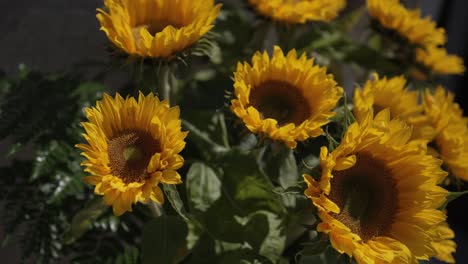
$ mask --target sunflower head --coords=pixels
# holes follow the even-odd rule
[[[418,46],[441,45],[446,42],[445,30],[442,28],[437,28],[436,23],[429,17],[422,18],[421,13],[419,9],[413,10],[406,9],[400,2],[399,0],[367,0],[367,6],[369,13],[373,20],[377,21],[383,28],[396,32],[401,37],[407,40],[411,43]]]
[[[463,59],[455,55],[449,55],[445,49],[440,47],[431,46],[424,48],[418,48],[416,51],[416,61],[434,73],[443,75],[447,74],[464,74],[465,70]]]
[[[424,114],[424,107],[419,102],[419,95],[418,91],[412,91],[406,86],[407,80],[402,76],[395,77],[387,79],[386,77],[380,79],[378,75],[374,73],[373,80],[367,81],[362,89],[356,88],[354,96],[354,115],[358,121],[363,121],[370,111],[371,114],[375,114],[388,107],[392,118],[397,118],[404,121],[413,127],[412,140],[421,140],[421,143],[429,141],[433,138],[435,132],[428,119]]]
[[[431,121],[436,133],[434,141],[436,149],[444,163],[453,175],[468,181],[468,118],[463,116],[463,112],[459,105],[454,102],[454,96],[451,92],[447,92],[443,87],[439,86],[434,93],[426,91],[424,98],[425,113]]]
[[[231,109],[245,124],[250,131],[272,139],[284,142],[289,148],[295,148],[298,141],[303,141],[310,137],[316,137],[323,134],[321,127],[329,122],[329,118],[335,115],[332,111],[343,94],[342,88],[338,87],[332,76],[326,73],[326,69],[313,64],[313,59],[307,59],[305,54],[299,57],[294,49],[285,56],[280,48],[275,46],[272,58],[266,53],[256,53],[252,60],[252,66],[248,63],[238,64],[237,70],[234,74],[235,80],[234,86],[236,99],[232,100]]]
[[[311,21],[324,21],[328,22],[337,17],[339,12],[346,6],[346,0],[249,0],[249,3],[261,14],[274,20],[292,24],[299,23],[305,23]]]
[[[382,111],[373,120],[369,114],[363,122],[352,124],[348,129],[339,146],[330,153],[324,146],[321,150],[320,163],[322,171],[320,178],[316,180],[308,175],[304,176],[308,186],[305,193],[317,208],[321,222],[317,227],[318,231],[328,234],[332,245],[339,252],[354,257],[358,263],[413,263],[417,259],[428,259],[437,253],[432,243],[441,239],[432,230],[438,225],[443,224],[446,218],[445,213],[437,209],[446,199],[447,191],[436,185],[447,175],[440,168],[441,162],[433,157],[422,152],[408,143],[411,131],[405,123],[399,120],[390,121],[390,113],[387,109]]]
[[[109,39],[114,45],[130,55],[141,57],[149,57],[154,58],[158,57],[171,58],[174,54],[187,48],[196,42],[210,30],[213,26],[213,22],[216,18],[220,10],[221,5],[214,5],[214,0],[105,0],[106,11],[102,9],[98,9],[97,17],[101,24],[101,28],[106,34]]]
[[[82,154],[86,159],[82,164],[92,176],[85,177],[84,181],[95,186],[95,193],[104,196],[105,203],[113,207],[114,215],[120,215],[127,211],[132,211],[132,204],[138,202],[146,202],[153,201],[161,204],[165,201],[158,183],[173,184],[182,183],[180,175],[175,171],[183,166],[184,160],[178,153],[184,149],[187,132],[182,132],[178,106],[171,109],[166,101],[161,102],[158,98],[151,94],[147,96],[140,94],[137,102],[133,97],[125,99],[118,94],[113,98],[105,94],[103,100],[98,102],[96,107],[86,109],[86,114],[89,121],[82,124],[86,132],[84,136],[88,144],[78,144],[77,147],[83,150]]]

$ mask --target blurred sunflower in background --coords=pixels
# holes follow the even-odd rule
[[[442,242],[442,237],[435,228],[445,224],[446,214],[438,208],[445,202],[448,191],[436,185],[446,177],[446,173],[440,169],[441,161],[419,150],[408,143],[411,136],[411,129],[401,120],[390,120],[390,111],[386,108],[373,119],[370,114],[360,123],[355,122],[348,129],[339,146],[330,153],[326,147],[322,147],[320,156],[321,178],[317,180],[308,175],[304,176],[308,186],[305,193],[317,208],[321,222],[317,227],[318,231],[328,234],[332,245],[338,252],[354,257],[358,263],[414,263],[418,260],[426,260],[439,254],[434,243]]]
[[[257,12],[276,21],[280,21],[293,24],[296,23],[305,23],[311,21],[323,21],[327,22],[337,17],[339,12],[346,6],[346,0],[249,0],[249,2]]]
[[[285,56],[280,47],[275,46],[273,56],[270,58],[267,52],[262,53],[258,52],[252,57],[252,66],[248,63],[239,63],[234,76],[235,81],[234,86],[236,99],[231,100],[231,109],[244,123],[248,129],[252,132],[271,139],[284,142],[290,148],[295,148],[298,141],[303,141],[311,137],[316,137],[323,134],[322,128],[334,114],[333,110],[343,93],[343,89],[338,86],[332,75],[328,74],[326,68],[315,65],[313,59],[308,59],[304,53],[299,58],[294,49]]]
[[[464,74],[465,70],[463,59],[455,55],[448,55],[446,49],[441,47],[430,46],[425,48],[418,48],[416,51],[416,61],[426,68],[433,72],[435,74],[439,74],[443,75],[447,74]]]
[[[463,116],[463,112],[459,105],[454,102],[454,95],[450,92],[446,91],[443,87],[439,86],[434,93],[427,90],[424,97],[425,112],[431,121],[436,133],[432,146],[434,146],[438,154],[452,174],[464,180],[468,181],[468,118]]]
[[[109,40],[117,47],[130,55],[155,58],[158,57],[168,58],[174,56],[175,53],[182,51],[195,43],[213,28],[213,23],[220,11],[221,5],[214,5],[214,0],[105,0],[105,6],[107,10],[98,9],[97,17],[101,24],[101,28],[106,34]]]
[[[185,146],[185,138],[188,132],[182,132],[178,106],[171,109],[166,101],[161,102],[158,98],[151,94],[144,96],[141,92],[137,102],[132,96],[124,99],[118,93],[114,99],[105,93],[103,101],[98,101],[96,107],[86,109],[86,115],[89,121],[81,123],[87,132],[83,135],[89,144],[78,144],[77,147],[83,150],[82,154],[86,159],[82,164],[91,175],[85,178],[84,181],[95,186],[95,193],[103,196],[106,204],[113,207],[114,215],[121,215],[127,211],[132,211],[132,204],[138,202],[147,202],[152,201],[161,204],[165,201],[162,191],[158,186],[159,183],[172,184],[182,183],[181,176],[175,171],[183,166],[184,160],[178,153],[182,151]]]
[[[404,7],[399,0],[367,0],[367,8],[372,19],[378,22],[383,28],[394,31],[403,38],[408,40],[412,44],[420,46],[436,46],[445,44],[446,40],[445,31],[443,28],[438,28],[435,22],[429,17],[421,18],[421,11],[418,9],[411,10]]]
[[[397,118],[402,120],[413,127],[411,140],[417,140],[424,145],[434,137],[435,132],[429,120],[424,114],[424,109],[423,105],[419,103],[419,91],[410,91],[407,86],[407,81],[405,77],[401,76],[390,78],[385,77],[380,79],[378,75],[374,73],[373,80],[367,81],[362,89],[356,88],[354,96],[354,108],[353,112],[356,119],[360,122],[364,120],[369,112],[375,114],[388,107],[392,118]]]

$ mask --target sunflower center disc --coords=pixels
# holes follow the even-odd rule
[[[109,139],[108,146],[109,164],[112,174],[122,179],[126,183],[137,182],[148,177],[146,170],[151,158],[155,153],[160,152],[159,142],[152,137],[149,133],[140,131],[128,131],[119,134],[110,140]]]
[[[280,81],[267,81],[252,89],[249,97],[251,105],[259,111],[263,118],[271,118],[277,120],[279,127],[293,122],[295,125],[299,125],[304,121],[310,117],[310,107],[308,102],[299,89],[288,83]]]
[[[334,172],[334,177],[331,181],[331,186],[330,199],[334,202],[341,208],[341,212],[334,216],[365,241],[377,236],[386,235],[390,229],[397,210],[398,202],[398,192],[391,172],[382,161],[375,159],[372,155],[365,153],[358,153],[356,164],[352,167],[346,170]]]

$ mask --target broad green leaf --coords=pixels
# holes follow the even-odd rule
[[[169,184],[163,184],[163,189],[166,196],[173,208],[184,220],[189,221],[190,221],[190,218],[184,207],[183,201],[182,201],[180,197],[177,189],[175,185]]]
[[[222,181],[224,193],[240,210],[241,216],[246,216],[250,213],[260,210],[265,210],[280,214],[284,213],[284,208],[281,203],[280,198],[277,194],[272,191],[274,187],[269,179],[260,169],[255,157],[251,155],[237,151],[232,151],[222,159],[222,168],[224,173]]]
[[[182,122],[183,128],[189,131],[188,139],[196,144],[199,149],[207,156],[211,157],[221,153],[226,153],[229,149],[228,136],[224,119],[224,115],[221,113],[214,114],[206,112],[195,112],[191,114],[189,113],[184,114]]]
[[[200,211],[206,211],[216,200],[220,198],[221,194],[221,183],[216,174],[214,170],[210,167],[202,163],[197,162],[192,165],[189,170],[187,174],[186,184],[188,201],[191,208]]]
[[[188,232],[187,225],[181,217],[163,215],[148,222],[145,226],[143,231],[142,254],[142,264],[165,263],[176,263],[180,258],[186,249],[186,239]]]
[[[269,224],[267,216],[264,214],[255,214],[251,216],[246,226],[245,225],[244,233],[247,241],[254,251],[259,252],[263,243],[268,235],[269,231]]]
[[[188,258],[184,263],[191,264],[200,264],[213,263],[217,263],[216,257],[215,246],[215,242],[209,235],[205,233],[205,234],[201,235],[196,244],[191,251],[191,253]]]
[[[299,178],[299,174],[297,165],[296,160],[294,154],[292,150],[288,150],[285,157],[284,158],[279,169],[279,181],[280,185],[284,188],[288,188],[292,186],[297,182]]]
[[[220,261],[217,263],[230,264],[270,264],[274,263],[270,261],[266,258],[258,254],[251,250],[247,249],[238,249],[240,250],[231,251],[227,252],[222,255],[221,254]]]
[[[250,218],[245,228],[245,237],[247,242],[252,246],[253,250],[266,257],[275,264],[282,254],[285,247],[286,238],[284,231],[285,226],[283,220],[273,213],[265,211],[259,211],[250,216]]]
[[[279,148],[279,150],[267,150],[268,153],[265,154],[267,161],[265,162],[265,166],[264,170],[269,176],[280,184],[280,186],[286,189],[296,184],[299,179],[299,173],[298,168],[295,157],[293,151],[283,146],[273,145],[272,148]]]
[[[299,253],[300,257],[299,264],[319,263],[326,264],[346,264],[350,263],[350,259],[347,255],[338,253],[334,248],[328,244],[321,243],[315,248],[311,247],[307,247]]]
[[[73,218],[72,220],[70,229],[65,233],[65,237],[64,239],[66,244],[70,244],[79,238],[87,231],[91,228],[94,221],[105,212],[108,207],[104,203],[102,197],[96,197],[83,209],[78,212]]]
[[[221,197],[223,198],[217,200],[202,216],[199,216],[204,226],[210,234],[217,240],[232,243],[242,243],[244,240],[244,226],[236,220],[235,215],[239,212],[240,208],[238,208],[234,201],[230,200],[225,196]]]

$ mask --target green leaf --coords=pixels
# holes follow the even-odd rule
[[[139,258],[140,254],[138,248],[131,246],[133,247],[126,247],[123,252],[116,257],[114,261],[111,259],[108,260],[112,263],[121,264],[137,264],[141,263],[140,259]]]
[[[192,165],[189,170],[187,174],[186,182],[188,202],[192,209],[204,212],[217,200],[221,197],[221,182],[215,172],[212,168],[202,163],[197,162]]]
[[[274,263],[270,261],[266,258],[258,254],[251,250],[247,249],[241,249],[237,250],[231,251],[225,253],[221,255],[220,260],[218,263],[229,264],[270,264]]]
[[[105,205],[102,198],[96,197],[83,209],[81,210],[73,217],[70,228],[65,234],[65,238],[64,239],[66,244],[71,244],[83,235],[87,231],[92,227],[93,222],[107,210],[108,206]]]
[[[215,246],[216,248],[215,241],[209,235],[205,233],[205,234],[201,235],[197,242],[195,246],[191,251],[191,253],[188,257],[188,260],[186,260],[186,263],[191,264],[200,264],[213,263],[217,263],[216,257]]]
[[[143,233],[142,252],[142,263],[146,264],[159,263],[176,263],[181,257],[186,249],[186,239],[188,232],[187,226],[183,219],[179,217],[164,215],[152,220],[145,225]]]
[[[239,210],[236,204],[232,203],[235,201],[230,200],[225,195],[222,198],[218,200],[202,215],[198,216],[201,221],[209,234],[217,240],[232,243],[243,243],[244,239],[244,226],[238,222],[235,216]]]
[[[251,216],[244,230],[244,233],[247,241],[254,251],[259,252],[262,245],[269,232],[269,224],[267,216],[264,214],[255,214]]]
[[[273,151],[267,151],[266,157],[267,161],[265,163],[264,169],[267,174],[278,182],[280,186],[286,189],[296,184],[299,178],[299,173],[297,163],[294,154],[293,150],[287,148],[282,145],[280,151],[271,150]],[[279,147],[274,145],[272,148]]]
[[[439,208],[442,210],[444,210],[449,203],[463,195],[468,194],[468,189],[467,191],[459,192],[449,192],[446,199],[445,203]]]
[[[274,187],[267,176],[261,171],[255,157],[250,154],[244,153],[237,151],[232,151],[226,157],[221,160],[222,168],[224,172],[222,182],[225,193],[229,199],[233,201],[240,210],[241,215],[246,216],[250,213],[260,210],[265,210],[273,212],[277,214],[283,214],[285,210],[281,203],[280,197],[272,191]]]
[[[164,192],[165,193],[167,198],[171,204],[173,208],[184,220],[189,221],[190,221],[190,218],[184,207],[183,201],[182,200],[179,195],[178,191],[175,185],[169,184],[163,184],[163,188]]]
[[[347,264],[351,262],[348,256],[344,254],[340,254],[340,253],[333,249],[333,247],[329,245],[329,243],[325,244],[321,242],[321,243],[314,248],[313,246],[311,247],[306,246],[306,248],[299,253],[301,257],[298,263],[299,264],[319,263],[326,264]]]
[[[218,143],[214,140],[222,134],[216,130],[214,131],[208,131],[200,129],[202,126],[206,129],[207,123],[203,122],[204,121],[200,122],[200,126],[198,127],[192,123],[187,120],[182,120],[182,124],[183,128],[189,131],[188,140],[195,142],[199,148],[203,151],[208,152],[208,155],[212,153],[224,153],[228,151],[228,148]],[[208,124],[208,130],[210,127]]]
[[[280,257],[285,247],[286,239],[284,232],[284,228],[285,228],[283,220],[273,213],[265,211],[259,211],[250,216],[250,218],[245,228],[245,237],[247,242],[252,246],[253,250],[266,257],[275,264]]]

